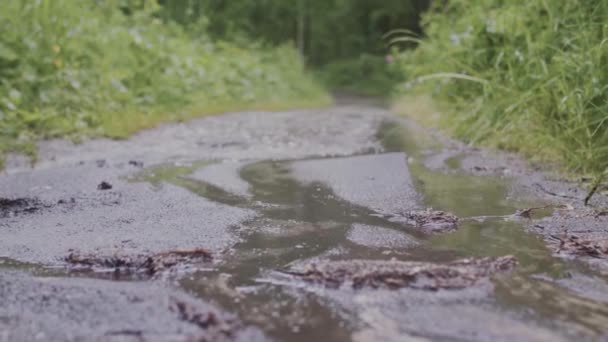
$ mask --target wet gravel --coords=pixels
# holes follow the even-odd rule
[[[19,272],[2,271],[0,275],[0,341],[82,341],[86,340],[113,341],[237,341],[265,340],[262,333],[257,330],[240,326],[236,318],[208,304],[192,298],[181,291],[162,284],[135,282],[131,283],[84,279],[38,278]]]
[[[555,257],[583,262],[600,273],[578,272],[547,283],[579,295],[605,301],[600,291],[605,287],[606,249],[598,243],[608,238],[608,216],[601,213],[608,201],[602,194],[595,197],[590,208],[582,205],[585,190],[575,183],[557,180],[551,174],[512,155],[473,148],[399,118],[378,107],[340,105],[326,110],[234,113],[180,124],[166,124],[123,141],[96,139],[77,145],[59,139],[40,143],[40,160],[33,169],[20,157],[9,158],[5,172],[0,175],[0,256],[15,265],[25,262],[50,270],[80,268],[115,273],[147,273],[147,282],[34,276],[26,267],[0,266],[0,341],[39,340],[159,340],[264,340],[275,330],[279,340],[311,340],[316,326],[302,330],[302,317],[289,317],[298,323],[298,329],[279,330],[280,319],[275,311],[264,315],[250,307],[240,310],[237,301],[247,304],[248,295],[268,286],[276,291],[261,304],[282,308],[320,306],[310,315],[318,315],[329,302],[339,317],[324,320],[342,339],[354,341],[419,339],[442,340],[557,340],[601,335],[602,308],[580,323],[591,330],[553,328],[544,307],[567,310],[567,306],[540,304],[533,310],[510,309],[499,302],[501,286],[495,289],[494,276],[516,263],[506,253],[462,262],[455,247],[465,239],[476,239],[495,224],[486,219],[460,230],[463,219],[439,208],[426,208],[423,192],[428,185],[413,176],[412,162],[446,175],[460,174],[509,180],[506,196],[525,202],[550,205],[549,214],[516,217],[519,223],[542,237]],[[442,149],[423,145],[419,154],[410,151],[385,153],[376,133],[387,119],[414,129],[415,136],[443,144]],[[197,295],[170,284],[177,277],[187,278],[198,271],[212,274],[199,282]],[[321,304],[297,304],[305,296],[280,291],[303,288]],[[290,271],[294,277],[286,285],[272,275],[277,269]],[[291,269],[293,260],[315,262],[310,268]],[[166,277],[152,277],[175,269],[186,265],[186,272]],[[508,303],[531,300],[518,293],[509,295]],[[428,247],[442,237],[449,248],[435,249]],[[203,289],[220,287],[228,300]],[[296,304],[276,303],[277,294],[294,300]],[[538,297],[562,292],[541,288]],[[515,271],[527,275],[529,259]],[[585,310],[592,304],[567,297]],[[347,261],[352,256],[367,255],[371,260]],[[390,260],[415,255],[417,261]],[[213,278],[237,280],[208,284]],[[318,287],[308,288],[315,283],[340,285]],[[345,290],[343,283],[362,285]],[[264,333],[251,325],[265,326]],[[240,319],[260,315],[253,321]],[[518,215],[504,215],[505,221]]]
[[[162,181],[153,186],[145,182],[129,181],[144,167],[164,163],[183,166],[198,160],[227,161],[194,175],[192,179],[201,178],[235,193],[246,195],[247,184],[237,181],[239,161],[259,159],[284,159],[355,154],[379,147],[373,136],[383,111],[369,108],[362,112],[357,108],[348,106],[321,111],[297,111],[273,113],[247,112],[206,118],[182,124],[171,124],[138,134],[125,141],[98,139],[75,145],[63,140],[47,141],[39,145],[39,161],[33,169],[27,161],[17,156],[9,157],[4,174],[0,175],[0,231],[0,257],[55,267],[83,267],[130,270],[150,269],[146,256],[178,250],[206,249],[220,260],[223,253],[241,239],[233,227],[256,216],[255,211],[210,201],[182,187]],[[41,279],[15,272],[0,270],[1,283],[0,300],[0,341],[35,340],[77,340],[88,339],[152,340],[223,340],[226,336],[212,329],[201,331],[201,315],[168,309],[174,296],[205,310],[210,306],[177,290],[148,283],[115,283],[99,280],[67,279]],[[164,261],[152,261],[164,266]]]

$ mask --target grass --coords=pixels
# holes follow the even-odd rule
[[[196,107],[183,108],[177,111],[168,113],[164,112],[152,112],[146,113],[140,112],[136,112],[125,115],[124,113],[116,113],[103,115],[100,123],[100,127],[104,132],[101,136],[117,139],[124,139],[141,130],[152,128],[161,123],[174,122],[181,122],[201,117],[229,112],[246,110],[249,111],[259,110],[268,111],[277,111],[296,108],[317,108],[327,106],[332,102],[330,96],[320,96],[315,99],[306,99],[302,100],[294,99],[288,99],[259,102],[230,102],[213,104]]]
[[[517,0],[511,1],[487,0],[454,0],[447,2],[437,2],[424,18],[425,37],[414,51],[405,51],[396,59],[402,73],[411,81],[399,87],[400,93],[414,97],[422,94],[433,100],[437,109],[431,125],[442,127],[457,137],[467,141],[522,153],[533,160],[557,162],[566,170],[574,174],[601,177],[608,169],[608,20],[608,2],[573,0]]]
[[[0,5],[0,98],[0,158],[9,151],[21,151],[35,156],[34,141],[56,137],[78,138],[89,136],[125,137],[141,129],[152,127],[161,122],[186,120],[197,116],[242,109],[280,109],[290,107],[316,106],[329,103],[329,98],[324,89],[306,73],[300,57],[291,46],[261,47],[252,42],[245,46],[212,40],[200,32],[195,36],[176,23],[159,19],[160,6],[153,0],[138,1],[138,7],[125,12],[121,7],[125,2],[117,0],[76,2],[69,0],[37,1],[5,0]]]

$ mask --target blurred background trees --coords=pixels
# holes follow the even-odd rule
[[[216,39],[226,39],[241,42],[254,41],[274,45],[279,45],[290,42],[300,47],[309,64],[316,66],[339,60],[354,58],[362,54],[385,54],[387,50],[383,35],[395,29],[405,29],[421,34],[420,19],[422,12],[428,8],[431,0],[296,0],[292,1],[274,0],[241,1],[213,0],[158,0],[162,8],[160,15],[166,20],[172,20],[183,25],[196,34],[207,33]]]

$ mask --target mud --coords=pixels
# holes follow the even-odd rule
[[[389,261],[372,261],[360,260],[311,263],[292,270],[281,272],[305,281],[326,286],[331,288],[350,287],[357,289],[368,287],[373,288],[384,288],[393,289],[406,288],[436,291],[440,289],[460,289],[473,286],[482,280],[486,280],[493,274],[512,270],[518,262],[513,256],[504,256],[497,258],[465,259],[443,264],[416,262],[406,262],[393,260]]]
[[[410,224],[416,227],[426,233],[443,233],[455,230],[458,228],[458,224],[459,218],[455,215],[448,212],[428,209],[423,211],[414,211],[406,212],[403,216],[407,221]]]
[[[574,256],[584,256],[596,258],[608,258],[608,238],[600,239],[599,240],[595,239],[584,238],[573,234],[561,236],[552,236],[553,239],[556,240],[557,244],[555,252],[557,254],[562,254]]]
[[[212,255],[209,251],[202,249],[195,249],[191,250],[176,250],[148,255],[120,255],[102,256],[93,254],[88,255],[73,251],[65,258],[69,270],[75,270],[79,271],[88,270],[98,272],[111,272],[118,276],[122,275],[125,276],[136,274],[143,274],[149,276],[154,276],[160,273],[166,273],[171,271],[178,267],[183,268],[188,265],[192,271],[197,270],[196,265],[208,263],[212,261]]]

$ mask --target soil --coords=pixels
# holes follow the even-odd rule
[[[89,270],[99,272],[111,272],[117,275],[122,275],[126,276],[134,274],[141,274],[149,276],[155,276],[162,272],[168,272],[176,268],[211,262],[213,258],[209,251],[202,249],[195,249],[191,250],[175,250],[147,255],[121,255],[103,256],[94,254],[84,255],[73,250],[65,259],[69,270]]]
[[[339,288],[343,286],[351,286],[354,290],[366,287],[396,289],[406,287],[416,289],[436,291],[440,289],[460,289],[476,285],[481,280],[485,280],[490,276],[498,272],[505,272],[513,269],[517,262],[513,255],[496,258],[464,259],[442,264],[418,262],[406,262],[393,260],[389,261],[372,261],[360,260],[311,263],[285,273],[312,283],[320,284],[333,288]]]
[[[411,211],[404,214],[404,217],[415,226],[424,232],[433,233],[442,233],[457,229],[458,225],[458,217],[448,212],[427,209],[423,211]]]

